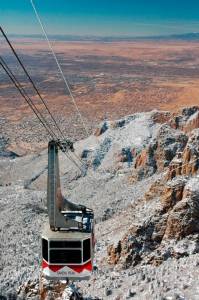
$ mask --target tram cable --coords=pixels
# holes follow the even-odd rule
[[[71,90],[70,86],[64,74],[56,55],[54,50],[51,44],[46,31],[40,17],[36,8],[33,1],[31,0],[30,1],[35,14],[37,20],[41,28],[48,45],[49,48],[53,56],[58,68],[59,72],[60,73],[62,78],[69,93],[76,110],[78,115],[79,115],[80,119],[85,130],[87,136],[89,136],[89,131],[85,123],[82,115],[79,109],[73,94]],[[73,152],[73,155],[84,167],[86,170],[86,165],[81,161],[77,155]]]
[[[89,131],[85,123],[82,115],[79,109],[73,94],[71,90],[70,86],[66,78],[63,73],[63,71],[58,60],[54,50],[50,42],[46,31],[35,6],[33,0],[30,0],[30,2],[34,11],[39,24],[40,24],[42,31],[48,44],[48,46],[54,58],[57,65],[59,71],[64,82],[68,92],[69,92],[71,98],[77,112],[79,116],[86,133],[87,136],[89,136]]]
[[[56,120],[53,116],[48,107],[45,100],[44,100],[34,82],[30,76],[24,65],[22,61],[19,57],[4,31],[0,25],[0,30],[5,39],[10,47],[17,60],[21,66],[24,72],[28,78],[34,89],[44,105],[47,111],[51,117],[54,122],[55,125],[61,135],[63,139],[66,139],[63,134],[63,133],[60,128]],[[80,160],[76,154],[72,152],[75,157],[79,162],[82,166],[83,164],[81,160]],[[77,167],[78,164],[75,161],[76,160],[70,157],[70,160],[73,160],[73,163],[75,163]],[[79,166],[78,167],[82,173],[84,173]]]
[[[12,82],[21,95],[25,100],[31,108],[39,120],[45,128],[50,136],[52,137],[50,138],[55,138],[56,136],[52,130],[47,126],[46,121],[41,114],[35,105],[32,101],[16,78],[15,76],[2,58],[0,55],[0,64]]]
[[[0,30],[2,34],[7,42],[16,58],[33,87],[39,97],[44,105],[47,111],[51,117],[54,122],[56,127],[64,139],[66,139],[65,138],[57,122],[50,111],[45,101],[38,90],[34,82],[27,71],[22,61],[19,57],[4,31],[0,25]],[[68,152],[67,154],[63,151],[69,160],[71,160],[78,168],[81,172],[84,176],[87,168],[87,165],[83,162],[81,160],[74,152],[71,152],[71,156]],[[17,86],[16,82],[12,79],[10,78],[16,87],[18,87]],[[81,167],[79,165],[75,160],[76,158],[81,165]],[[82,114],[79,112],[77,105],[75,105],[80,115]],[[73,98],[74,102],[75,101],[73,95],[71,94]],[[43,123],[44,123],[43,120],[42,122],[43,126],[45,126]],[[85,124],[83,122],[83,124],[85,128]],[[74,157],[75,158],[71,157],[72,154]],[[84,167],[84,169],[80,168],[82,167]],[[62,69],[61,72],[63,75]],[[60,70],[61,68],[59,64]],[[61,150],[63,150],[61,146]],[[83,121],[82,117],[82,115],[81,118]],[[20,93],[21,95],[21,90]],[[24,99],[24,94],[23,97]],[[51,136],[52,138],[52,133]]]
[[[7,64],[1,56],[0,57],[0,64],[14,85],[21,95],[25,100],[28,104],[46,130],[52,139],[54,139],[59,140],[59,139],[54,132],[50,127],[48,123],[42,115],[32,100],[28,95],[21,84],[8,66]],[[81,168],[73,158],[67,153],[63,151],[67,158],[74,163],[79,170],[80,170],[82,174],[83,172]],[[62,151],[63,149],[60,143],[60,147]]]
[[[41,95],[39,91],[34,82],[30,76],[24,65],[22,61],[19,57],[4,31],[0,25],[0,30],[2,34],[7,42],[13,53],[23,70],[24,72],[25,73],[37,94],[44,105],[47,111],[51,117],[54,122],[55,125],[57,129],[60,133],[62,137],[64,137],[62,132],[56,120],[53,116],[48,107],[45,100],[44,99]]]
[[[87,279],[92,273],[93,268],[94,248],[95,239],[94,236],[94,215],[93,210],[83,205],[78,205],[71,202],[64,198],[61,191],[59,165],[58,150],[61,149],[67,157],[67,150],[73,151],[73,143],[67,140],[52,139],[48,144],[48,167],[47,196],[48,224],[44,226],[41,236],[42,248],[42,276],[43,276],[51,280],[64,279]],[[17,89],[36,115],[39,120],[49,133],[52,138],[57,137],[48,125],[42,115],[26,92],[21,84],[12,72],[5,61],[0,57],[0,65],[6,73],[16,88]],[[60,247],[60,242],[62,246],[61,249],[56,249]],[[47,257],[45,253],[49,253]],[[73,160],[69,155],[70,160]],[[77,246],[78,248],[78,256],[77,253]],[[57,264],[60,267],[57,269]]]

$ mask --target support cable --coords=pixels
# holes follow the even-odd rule
[[[40,25],[46,40],[48,44],[50,50],[54,58],[60,73],[65,84],[68,92],[69,92],[71,98],[77,112],[80,118],[84,128],[87,136],[89,136],[89,132],[87,127],[85,123],[81,113],[79,109],[75,99],[68,82],[66,78],[63,73],[62,69],[56,55],[50,42],[46,31],[35,6],[33,0],[30,0],[30,2],[35,13],[37,19]]]
[[[26,69],[18,55],[15,50],[1,26],[0,25],[0,30],[2,34],[6,40],[12,51],[24,71],[24,72],[28,78],[37,94],[41,100],[49,114],[53,120],[55,124],[56,127],[60,133],[64,140],[65,138],[57,122],[50,111],[45,101],[38,90],[29,74]],[[69,159],[73,161],[78,167],[80,170],[80,168],[73,158],[70,157]],[[10,78],[16,87],[17,87],[14,81]],[[83,163],[79,160],[79,161],[81,164]],[[21,91],[20,92],[22,95]],[[42,123],[44,126],[43,122]],[[57,136],[56,138],[58,139]],[[82,173],[82,170],[81,171]]]
[[[49,109],[45,101],[38,90],[29,74],[26,69],[24,65],[18,55],[15,50],[1,26],[0,25],[0,30],[7,42],[18,61],[28,78],[37,94],[41,100],[49,114],[53,120],[55,124],[56,127],[60,133],[63,139],[65,139],[64,135],[52,114]],[[79,162],[83,165],[82,161],[74,154],[74,155]],[[69,159],[74,161],[72,162],[76,164],[74,159],[71,158]],[[13,82],[15,85],[15,86],[17,85]],[[54,134],[56,137],[58,139],[56,135]],[[12,78],[11,80],[13,81]]]
[[[0,25],[0,30],[5,39],[10,47],[17,60],[22,68],[24,72],[28,78],[37,94],[44,105],[49,114],[54,122],[56,127],[62,136],[63,137],[64,137],[62,132],[60,128],[57,123],[57,122],[50,111],[45,101],[38,90],[32,79],[27,71],[25,67],[15,50],[1,26]]]
[[[6,73],[21,95],[25,100],[31,108],[39,120],[45,128],[50,136],[54,139],[56,137],[53,131],[49,129],[45,123],[46,122],[39,111],[38,110],[35,105],[26,93],[25,91],[16,79],[16,78],[14,75],[7,66],[8,65],[4,65],[3,60],[0,56],[0,64]]]
[[[4,61],[0,55],[0,64],[12,82],[21,95],[25,100],[33,111],[41,123],[45,128],[48,133],[51,137],[53,139],[58,139],[58,138],[54,132],[48,126],[46,121],[35,105],[25,91],[22,86],[18,81],[17,79],[10,69]],[[69,153],[64,152],[64,153],[68,159],[74,163],[79,170],[80,170],[82,174],[83,172],[81,168],[72,157],[70,157]],[[60,145],[59,145],[62,151],[63,149],[61,145]]]

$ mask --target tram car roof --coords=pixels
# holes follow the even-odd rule
[[[52,231],[50,228],[49,224],[46,224],[43,229],[42,234],[42,238],[48,239],[59,240],[64,240],[68,239],[73,240],[83,240],[91,237],[91,232],[86,232],[74,230],[66,230]]]

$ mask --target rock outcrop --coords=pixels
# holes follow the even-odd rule
[[[103,134],[108,128],[108,123],[106,122],[102,122],[104,123],[100,124],[99,128],[98,126],[94,133],[95,136],[99,136]]]
[[[135,162],[133,166],[133,176],[139,180],[157,173],[161,175],[159,179],[152,183],[147,193],[138,206],[142,207],[145,202],[147,206],[155,205],[153,210],[149,216],[145,217],[141,224],[132,226],[118,244],[109,246],[108,253],[108,260],[110,264],[115,264],[127,267],[141,263],[147,263],[157,265],[171,257],[178,258],[188,255],[188,251],[189,245],[181,247],[180,252],[176,250],[181,241],[191,241],[195,244],[194,251],[199,251],[199,178],[198,172],[199,166],[199,107],[194,107],[181,110],[181,114],[175,115],[155,114],[153,118],[156,122],[165,123],[161,125],[156,135],[144,149],[134,157]]]
[[[195,129],[189,133],[188,140],[186,146],[182,152],[177,153],[177,154],[172,161],[169,167],[168,174],[168,179],[171,179],[179,175],[187,175],[187,176],[196,174],[198,170],[199,166],[199,147],[198,143],[199,139],[199,129]]]
[[[9,139],[4,137],[5,136],[0,136],[0,157],[4,157],[7,158],[5,157],[11,158],[15,158],[19,156],[18,154],[14,152],[9,150]]]
[[[152,115],[152,120],[156,123],[164,124],[168,122],[171,119],[172,115],[170,112],[166,111],[165,112],[163,111],[154,111]]]
[[[173,238],[177,239],[181,239],[191,234],[199,234],[199,187],[198,189],[199,181],[199,177],[197,177],[189,180],[185,186],[184,191],[180,190],[179,196],[179,200],[173,207],[173,208],[169,214],[167,222],[166,231],[165,229],[164,239]]]
[[[143,178],[143,176],[149,176],[153,174],[157,171],[159,172],[163,171],[165,167],[168,167],[170,163],[177,153],[183,150],[187,142],[187,137],[182,131],[173,129],[168,124],[163,124],[160,128],[155,139],[144,149],[142,151],[136,158],[135,165],[135,169],[138,170],[138,178]]]
[[[187,133],[199,127],[199,107],[197,106],[192,106],[194,107],[185,108],[181,111],[173,116],[169,121],[170,126],[175,129],[179,129]]]

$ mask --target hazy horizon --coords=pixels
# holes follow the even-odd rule
[[[112,0],[108,1],[103,0],[99,2],[94,0],[75,0],[72,2],[61,0],[54,1],[48,0],[41,1],[35,0],[34,2],[37,8],[41,18],[47,30],[48,34],[56,35],[91,36],[128,36],[135,37],[178,34],[182,34],[199,31],[199,2],[194,0],[187,1],[181,0],[172,1],[154,0],[150,1],[146,0],[140,0],[139,2],[132,0],[127,0],[123,1],[119,0]],[[3,0],[0,5],[1,25],[8,34],[21,34],[25,35],[40,34],[41,30],[36,19],[29,0]]]

